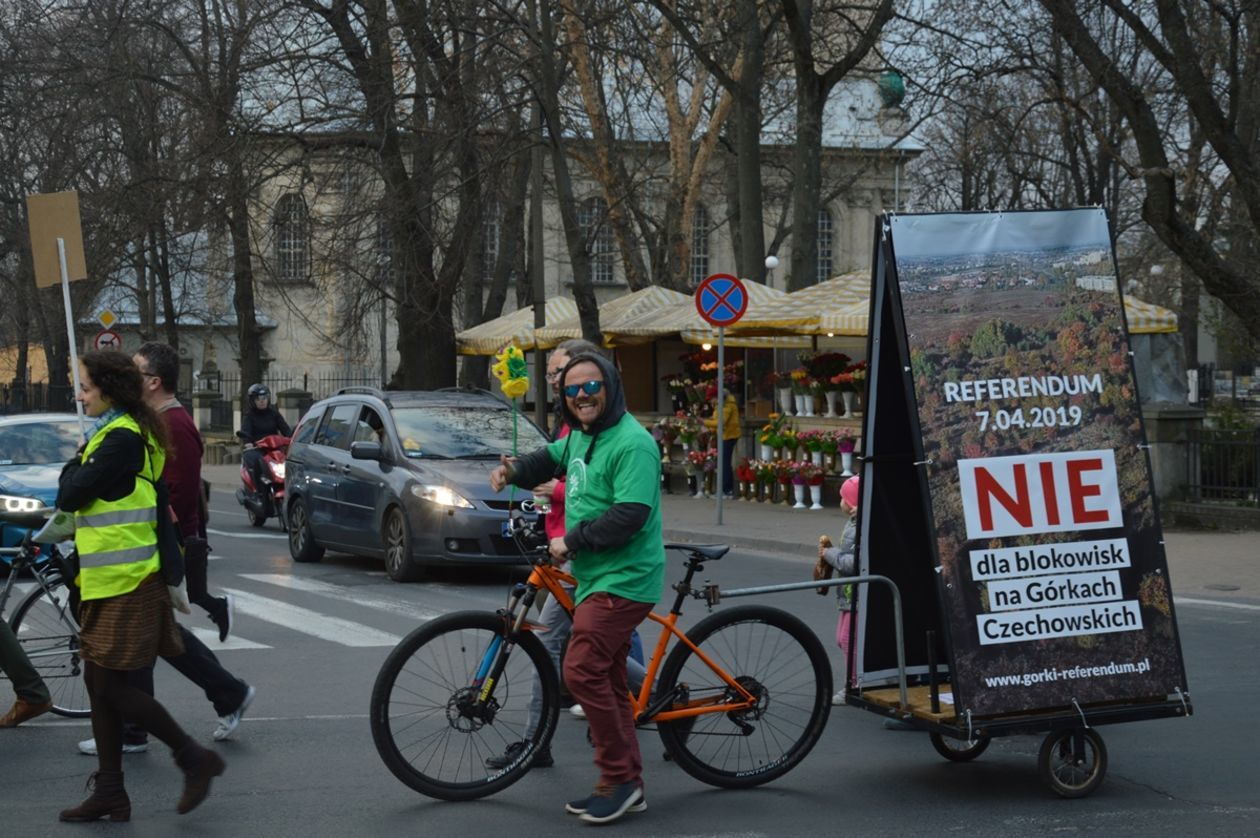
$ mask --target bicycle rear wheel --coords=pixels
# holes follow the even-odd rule
[[[748,709],[709,713],[659,724],[660,738],[679,766],[700,781],[724,788],[745,788],[760,785],[781,776],[801,761],[818,741],[829,715],[832,680],[827,654],[814,633],[799,619],[774,607],[743,606],[711,614],[686,634],[697,648],[755,697],[755,705]],[[675,707],[700,703],[741,703],[742,697],[688,647],[680,644],[673,649],[663,667],[659,690],[674,697]]]
[[[487,688],[477,680],[478,673],[503,639],[504,618],[487,612],[458,612],[430,621],[405,637],[389,655],[377,677],[371,697],[370,721],[375,746],[389,770],[406,785],[428,796],[446,800],[471,800],[497,792],[519,780],[529,769],[539,749],[548,744],[555,728],[559,708],[558,675],[546,650],[536,636],[523,632],[512,646],[502,675]],[[541,680],[541,710],[537,728],[531,736],[526,735],[534,678]],[[510,744],[524,742],[504,767],[488,768],[485,760],[505,754]]]
[[[45,577],[47,590],[38,586],[26,595],[13,613],[10,624],[22,647],[51,693],[54,713],[68,717],[81,718],[90,716],[90,706],[79,653],[80,645],[77,624],[70,612],[70,591],[59,576]]]

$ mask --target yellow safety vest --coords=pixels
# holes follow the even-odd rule
[[[157,536],[156,481],[163,469],[165,456],[159,447],[155,455],[150,454],[150,439],[129,414],[123,414],[100,429],[86,445],[80,461],[86,463],[110,431],[119,428],[129,429],[144,439],[144,466],[136,477],[133,492],[115,502],[97,498],[75,513],[75,543],[79,555],[80,571],[78,582],[83,600],[105,599],[131,592],[160,567]]]

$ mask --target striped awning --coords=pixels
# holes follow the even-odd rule
[[[526,307],[462,331],[456,334],[457,353],[469,355],[492,355],[502,350],[506,345],[514,343],[523,350],[535,349],[534,314],[532,307]],[[547,322],[560,322],[577,316],[576,304],[569,298],[556,297],[546,301],[545,316]]]
[[[1178,317],[1172,310],[1126,295],[1124,299],[1126,316],[1129,332],[1133,334],[1161,334],[1176,333],[1178,329]]]
[[[658,315],[661,311],[685,304],[691,304],[692,298],[685,294],[659,286],[650,286],[610,300],[599,307],[600,325],[605,335],[605,345],[614,343],[609,338],[610,329],[623,322],[641,317]],[[583,337],[580,320],[576,313],[573,317],[552,323],[549,317],[548,325],[538,331],[536,338],[540,347],[551,348],[568,339]]]
[[[869,300],[862,299],[844,306],[820,312],[816,327],[810,327],[808,334],[835,336],[866,336],[868,328]],[[1127,295],[1124,302],[1129,334],[1142,334],[1176,333],[1178,329],[1177,315],[1170,310]]]
[[[692,343],[716,342],[718,332],[699,315],[692,297],[687,297],[685,301],[667,309],[647,312],[605,329],[605,334],[619,342],[647,336],[651,337],[680,334],[685,341]],[[763,309],[786,298],[786,294],[757,282],[745,281],[749,302],[744,317],[758,319]],[[802,324],[810,322],[812,315],[790,317],[783,326],[791,327],[793,321]]]

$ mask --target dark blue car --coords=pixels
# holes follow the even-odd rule
[[[507,529],[509,507],[517,507],[533,518],[532,495],[519,489],[493,492],[488,477],[502,454],[512,452],[514,434],[519,452],[529,452],[547,443],[543,431],[505,402],[487,392],[463,390],[387,392],[352,387],[313,405],[294,432],[286,460],[286,508],[291,556],[298,562],[318,562],[326,549],[383,558],[388,576],[397,581],[414,581],[435,565],[521,565],[526,562]]]
[[[0,416],[0,509],[19,512],[52,506],[55,501],[61,469],[74,455],[82,439],[77,415],[70,413],[42,413]],[[28,530],[0,521],[0,546],[12,547],[18,544]]]

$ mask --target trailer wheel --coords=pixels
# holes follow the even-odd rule
[[[951,737],[946,737],[936,732],[930,732],[930,741],[937,752],[948,760],[956,762],[968,762],[980,756],[987,748],[991,741],[990,737],[981,735],[969,742]]]
[[[1104,778],[1107,766],[1107,752],[1101,736],[1092,729],[1078,728],[1052,732],[1045,738],[1039,751],[1038,766],[1041,777],[1055,793],[1064,798],[1079,798],[1087,796],[1097,789]]]

